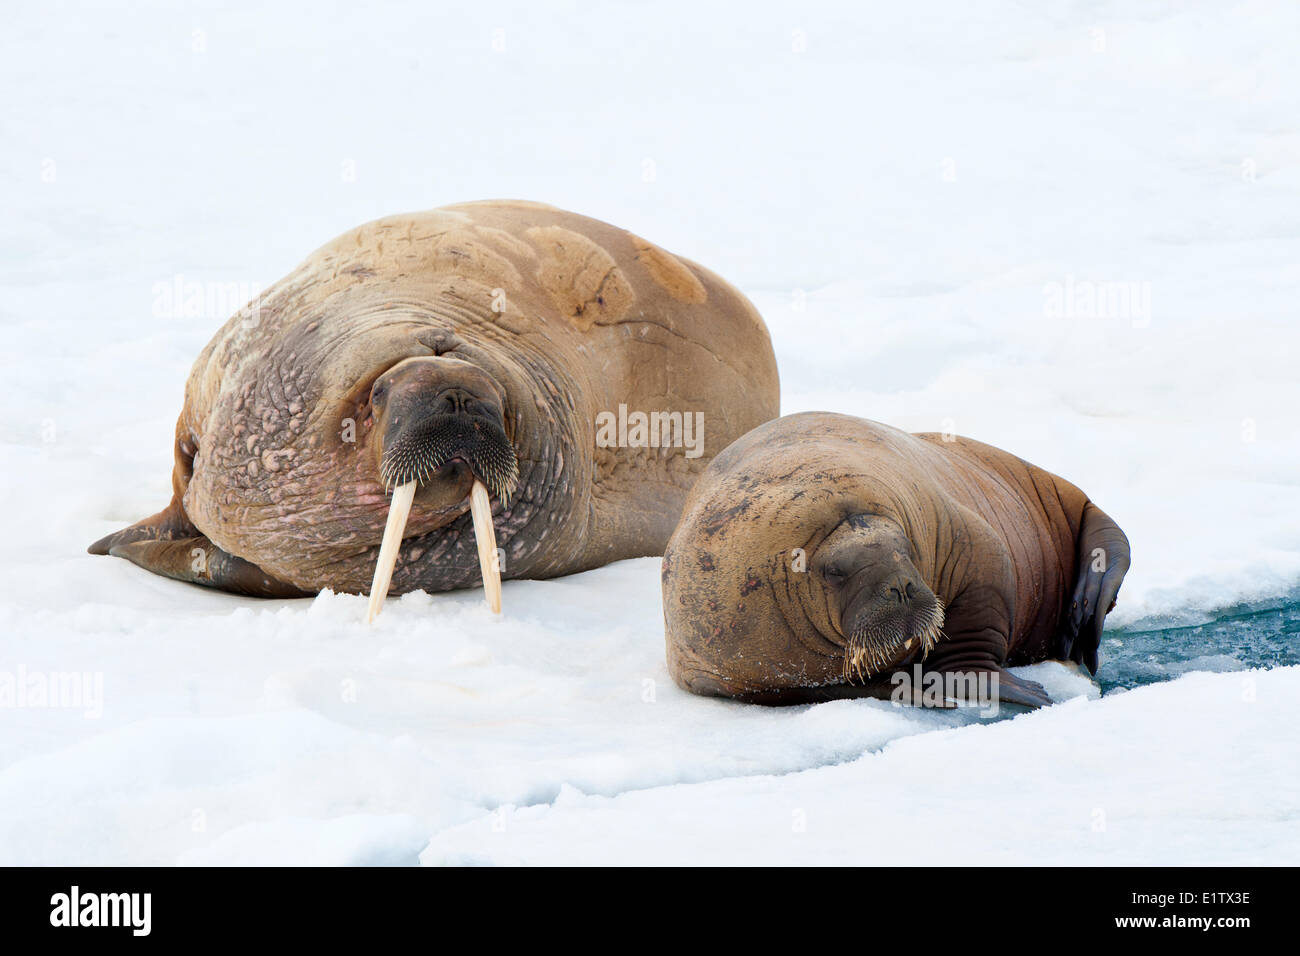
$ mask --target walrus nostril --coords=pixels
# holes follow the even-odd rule
[[[468,411],[474,397],[469,391],[453,386],[440,392],[435,403],[437,411],[455,413],[460,413]]]
[[[908,604],[913,601],[917,593],[916,585],[911,581],[896,577],[892,582],[886,585],[886,592],[889,598],[901,605]]]

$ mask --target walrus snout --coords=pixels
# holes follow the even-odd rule
[[[506,504],[519,481],[516,452],[505,430],[504,392],[487,373],[466,361],[441,355],[406,359],[378,377],[371,388],[370,402],[378,443],[380,479],[393,493],[372,581],[368,618],[373,622],[387,594],[409,516],[418,499],[422,509],[435,510],[454,508],[468,498],[487,600],[493,613],[500,613],[500,569],[489,492]]]
[[[500,614],[500,567],[489,492],[506,503],[519,483],[519,463],[507,432],[503,389],[483,370],[463,360],[437,355],[403,360],[377,378],[369,390],[382,484],[394,490],[370,588],[369,620],[375,620],[387,595],[411,510],[418,503],[423,511],[452,510],[468,499],[484,587],[490,609]]]
[[[906,574],[890,574],[881,579],[876,568],[867,566],[850,581],[842,598],[841,626],[846,636],[869,631],[875,633],[887,630],[896,630],[903,634],[904,639],[915,635],[926,626],[934,615],[938,599],[919,577]]]
[[[866,580],[856,590],[850,585],[844,597],[844,609],[841,615],[841,628],[846,638],[845,675],[871,676],[926,655],[938,640],[944,619],[944,605],[912,569],[880,575],[878,567],[867,567],[858,575]]]
[[[440,356],[407,359],[379,377],[371,388],[371,404],[380,441],[378,451],[381,479],[387,488],[413,482],[422,487],[436,479],[447,479],[467,493],[466,472],[481,481],[499,499],[507,502],[518,481],[518,464],[514,448],[506,432],[502,391],[487,373],[464,360]]]
[[[448,479],[454,484],[468,475],[481,481],[502,502],[508,501],[518,481],[518,465],[516,455],[499,418],[457,412],[450,414],[439,413],[393,423],[384,431],[380,463],[381,479],[387,488],[413,481],[422,487],[438,479]]]
[[[937,640],[944,616],[944,608],[913,563],[908,539],[896,522],[875,515],[855,515],[832,532],[818,550],[817,561],[832,607],[839,609],[839,626],[845,640],[845,676],[867,677],[897,666],[928,651]]]

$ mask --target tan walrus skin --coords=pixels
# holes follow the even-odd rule
[[[246,594],[289,597],[326,589],[364,594],[369,587],[388,510],[386,487],[412,479],[420,482],[392,581],[393,593],[474,586],[481,580],[467,501],[476,477],[491,491],[505,578],[541,578],[572,573],[624,558],[661,554],[681,512],[687,491],[718,449],[779,412],[777,371],[766,327],[747,299],[715,274],[614,226],[541,204],[499,200],[377,220],[327,244],[220,329],[193,366],[176,430],[172,502],[165,510],[90,546],[91,553],[120,555],[158,574]],[[688,458],[681,447],[596,447],[596,415],[628,410],[704,413],[703,455]]]
[[[697,693],[775,704],[891,694],[892,677],[920,662],[924,674],[994,675],[998,701],[1033,707],[1051,703],[1041,685],[1012,676],[1004,667],[1051,659],[1083,663],[1095,674],[1101,630],[1129,565],[1129,545],[1122,531],[1074,485],[999,449],[962,437],[907,433],[871,421],[819,411],[785,417],[758,427],[718,455],[693,490],[662,562],[668,665],[678,685]]]

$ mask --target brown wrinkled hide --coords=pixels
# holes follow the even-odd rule
[[[92,551],[121,553],[160,573],[221,587],[228,582],[147,558],[150,539],[202,542],[239,561],[244,576],[234,590],[268,594],[367,590],[387,513],[369,392],[375,380],[404,359],[444,355],[482,368],[504,395],[503,422],[519,462],[519,486],[506,507],[494,500],[504,577],[545,577],[575,572],[627,557],[660,554],[681,512],[687,491],[718,450],[779,412],[777,371],[766,327],[748,300],[718,276],[613,226],[540,204],[504,201],[466,204],[371,222],[328,243],[224,326],[201,353],[190,376],[177,429],[174,500],[167,510],[93,546]],[[480,577],[466,502],[431,493],[417,497],[393,580],[393,592],[473,586]],[[704,412],[704,454],[687,459],[682,448],[596,448],[595,418],[623,404],[630,410]]]
[[[693,491],[663,559],[663,585],[668,664],[675,681],[693,692],[780,703],[850,695],[844,672],[846,636],[824,581],[816,572],[817,548],[851,516],[867,514],[895,521],[905,533],[915,571],[948,611],[943,636],[925,662],[935,668],[989,670],[1058,656],[1059,639],[1081,573],[1079,550],[1101,531],[1111,536],[1120,579],[1128,563],[1127,540],[1077,487],[1006,452],[970,439],[906,433],[875,422],[829,413],[808,413],[780,418],[756,429],[719,454]]]

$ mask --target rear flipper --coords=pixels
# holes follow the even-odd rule
[[[1077,547],[1077,579],[1071,602],[1062,625],[1059,651],[1061,659],[1083,664],[1095,676],[1098,664],[1097,658],[1105,617],[1115,605],[1117,595],[1130,563],[1129,540],[1111,518],[1090,502],[1085,505]]]
[[[89,549],[89,553],[122,557],[147,570],[165,577],[251,596],[286,598],[312,596],[306,592],[266,574],[258,566],[219,549],[190,522],[175,499],[166,510],[95,542]]]

